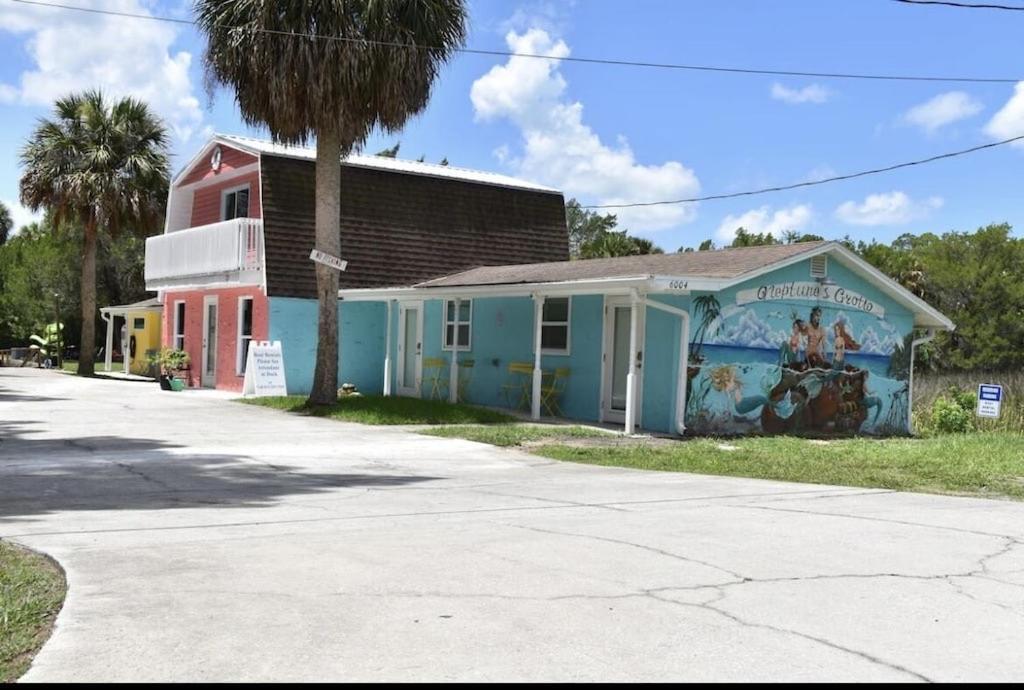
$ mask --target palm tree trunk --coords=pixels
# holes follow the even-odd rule
[[[82,268],[80,294],[82,320],[78,375],[83,376],[92,376],[94,372],[95,340],[96,286],[97,227],[94,219],[86,222],[83,243]]]
[[[316,263],[318,307],[318,342],[313,382],[309,400],[310,404],[331,404],[337,400],[338,375],[338,302],[339,274],[335,269]],[[334,256],[340,256],[341,141],[338,132],[319,131],[317,135],[317,152],[315,176],[315,248]]]

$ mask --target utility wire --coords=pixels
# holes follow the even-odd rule
[[[617,209],[669,205],[736,198],[790,190],[873,175],[935,162],[1005,145],[1024,140],[1024,134],[1006,140],[982,145],[963,150],[946,153],[915,161],[906,162],[879,168],[788,185],[764,188],[748,191],[672,200],[631,203],[589,205],[580,207],[587,209]]]
[[[857,80],[924,82],[970,83],[1016,83],[1024,80],[1024,76],[1000,78],[964,77],[802,71],[651,62],[598,58],[559,56],[495,50],[467,48],[459,48],[454,51],[464,54],[505,57],[516,57],[564,62],[702,72]],[[83,7],[36,0],[10,0],[15,3],[96,14],[196,26],[196,21],[186,19]],[[317,40],[331,40],[412,50],[434,50],[436,46],[431,46],[309,33],[283,31],[268,29],[255,29],[259,32],[296,38],[305,38]]]
[[[979,9],[990,9],[1014,11],[1024,11],[1024,6],[1016,6],[995,4],[956,2],[951,0],[893,0],[896,2],[907,4],[944,6],[960,8]]]

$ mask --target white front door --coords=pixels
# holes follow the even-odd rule
[[[627,379],[628,374],[631,319],[631,303],[629,297],[609,297],[605,299],[604,332],[602,422],[625,423]],[[637,338],[638,362],[637,360],[635,400],[639,403],[642,398],[642,362],[644,327],[644,310],[642,305],[638,305]],[[638,403],[635,422],[640,423],[640,407]]]
[[[217,344],[218,300],[217,296],[204,296],[203,307],[202,353],[201,372],[201,383],[203,387],[216,387]]]
[[[423,306],[422,302],[404,302],[399,304],[398,360],[397,377],[397,391],[400,396],[420,397],[420,384],[422,376],[422,352]]]

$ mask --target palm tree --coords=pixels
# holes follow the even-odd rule
[[[9,210],[6,205],[0,202],[0,246],[3,246],[7,241],[13,228],[13,221]]]
[[[362,144],[375,126],[392,133],[402,128],[408,119],[425,108],[440,68],[466,39],[465,0],[322,0],[304,2],[288,0],[197,0],[197,23],[208,39],[205,61],[209,83],[232,86],[244,120],[252,126],[266,126],[275,142],[301,144],[316,138],[315,248],[336,256],[341,255],[340,218],[340,160]],[[335,270],[317,263],[318,345],[310,403],[325,404],[336,401],[338,362],[337,294],[340,278]]]
[[[115,235],[123,228],[141,233],[151,232],[161,219],[168,188],[169,170],[166,128],[145,103],[129,97],[109,103],[100,91],[87,91],[59,99],[54,106],[54,119],[41,119],[20,154],[24,171],[20,183],[20,202],[34,211],[44,208],[51,210],[55,232],[65,220],[78,224],[82,227],[81,301],[82,317],[79,375],[90,376],[94,373],[96,301],[96,258],[99,232]]]

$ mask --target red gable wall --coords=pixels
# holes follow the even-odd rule
[[[218,182],[196,189],[194,193],[190,227],[194,227],[219,222],[221,217],[222,192],[226,189],[231,189],[248,184],[250,193],[249,200],[249,211],[248,216],[252,218],[262,218],[262,211],[260,204],[260,181],[258,172],[254,172],[241,176],[237,176],[223,182]]]
[[[214,172],[209,164],[211,152],[196,162],[195,166],[181,181],[178,186],[186,185],[228,173],[242,167],[257,163],[257,157],[225,145],[221,143],[221,164],[218,171]]]

